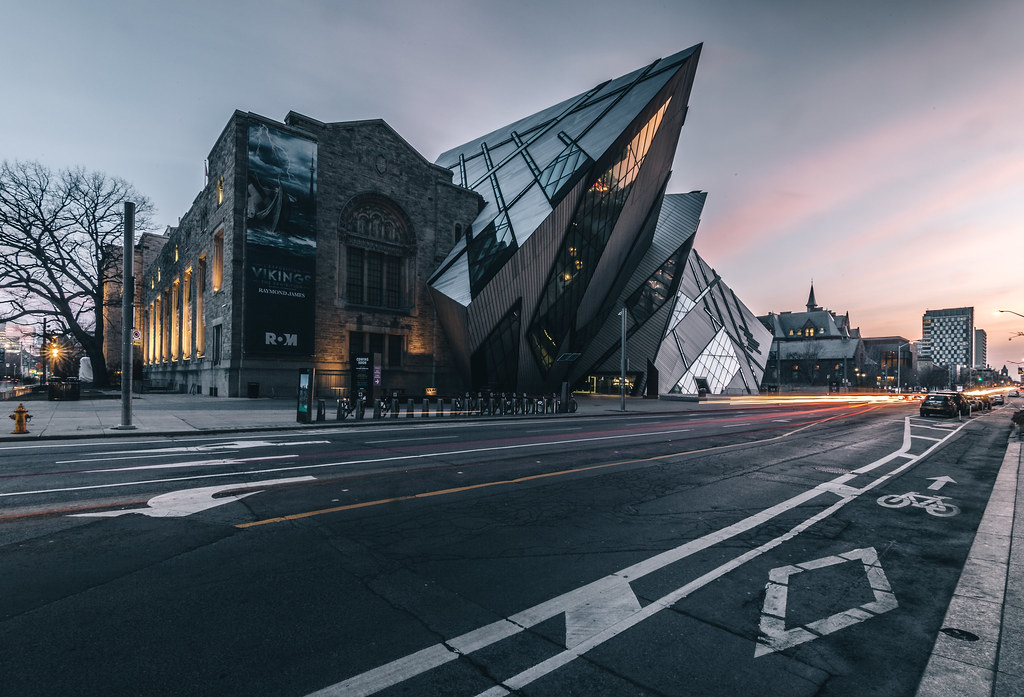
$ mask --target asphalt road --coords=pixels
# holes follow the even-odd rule
[[[914,407],[847,405],[472,423],[401,424],[265,435],[36,443],[4,447],[0,494],[0,695],[530,695],[914,695],[929,654],[942,620],[992,487],[1006,439],[1005,420],[978,415],[964,422],[918,418]]]

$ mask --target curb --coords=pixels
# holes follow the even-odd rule
[[[1015,427],[1009,438],[1006,451],[996,482],[956,588],[917,691],[917,697],[1017,697],[1024,693],[1024,648],[1019,639],[1024,622],[1024,595],[1020,571],[1024,566],[1024,548],[1013,544],[1014,538],[1024,536],[1024,520],[1016,519],[1018,491],[1024,493],[1021,430]]]

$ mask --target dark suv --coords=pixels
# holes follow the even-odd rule
[[[960,415],[966,416],[970,414],[970,405],[963,393],[953,392],[937,392],[928,394],[922,402],[920,408],[920,416],[943,415],[952,417]]]

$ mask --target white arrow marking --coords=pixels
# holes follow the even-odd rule
[[[950,483],[957,483],[951,477],[947,476],[943,476],[939,477],[927,478],[934,483],[928,487],[929,490],[933,490],[937,491],[941,489],[945,484]]]
[[[259,492],[252,491],[241,494],[213,498],[217,494],[228,491],[254,487],[264,487],[313,480],[313,476],[298,477],[246,483],[239,483],[174,491],[150,499],[145,508],[76,514],[71,517],[114,517],[135,513],[157,518],[170,517],[183,517],[231,502]]]
[[[566,630],[565,647],[570,649],[578,646],[595,635],[640,611],[641,606],[628,582],[623,579],[615,579],[614,582],[597,587],[592,596],[582,601],[579,605],[567,609],[565,615]]]

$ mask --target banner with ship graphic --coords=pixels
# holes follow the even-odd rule
[[[315,141],[253,119],[249,124],[246,204],[244,330],[246,355],[307,356],[314,353],[316,253],[316,222],[315,218],[317,149]]]

